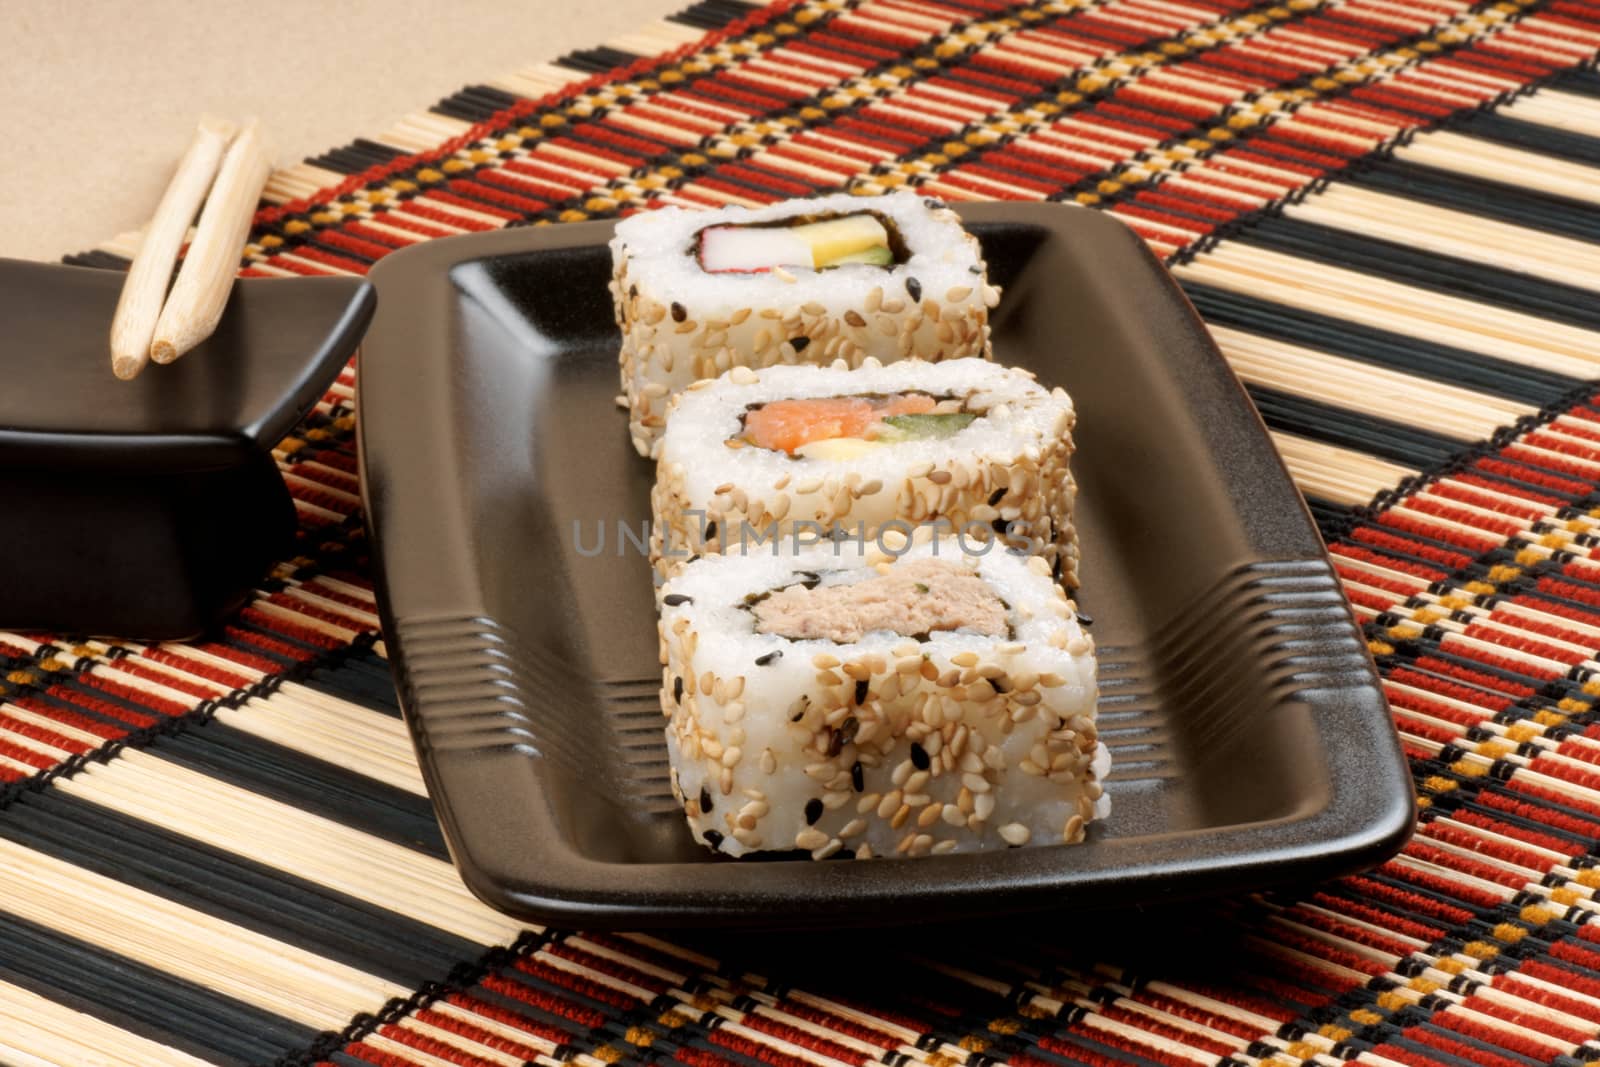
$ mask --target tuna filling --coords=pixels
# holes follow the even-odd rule
[[[814,587],[795,585],[775,592],[753,605],[757,632],[798,640],[826,639],[837,643],[855,643],[869,633],[886,631],[909,637],[956,630],[999,637],[1009,633],[1006,604],[970,569],[950,561],[925,558],[897,564],[888,573],[851,584]]]

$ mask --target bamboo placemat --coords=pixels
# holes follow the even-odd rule
[[[389,250],[445,234],[612,215],[647,202],[715,205],[829,190],[916,187],[946,198],[1061,198],[1118,214],[1169,261],[1256,401],[1323,528],[1379,663],[1417,781],[1423,819],[1405,853],[1373,873],[1298,892],[1078,923],[1071,914],[958,936],[844,935],[807,944],[526,930],[471,900],[448,864],[392,698],[359,525],[348,372],[277,454],[301,514],[300,551],[212,641],[156,647],[1,634],[0,1060],[13,1064],[361,1063],[394,1065],[667,1062],[703,1067],[773,1067],[1364,1062],[1425,1067],[1600,1062],[1600,867],[1600,373],[1600,77],[1600,4],[1575,0],[1295,0],[1280,4],[1219,0],[831,0],[752,7],[712,0],[631,38],[464,90],[431,111],[275,176],[244,267],[252,274],[360,273]],[[74,259],[123,267],[130,238]]]

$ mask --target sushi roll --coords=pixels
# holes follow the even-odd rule
[[[1074,406],[1064,390],[1046,390],[1027,372],[976,359],[931,364],[911,359],[882,366],[870,358],[860,368],[796,366],[742,369],[690,387],[678,399],[661,447],[653,496],[652,562],[662,582],[688,559],[705,554],[773,551],[775,546],[800,547],[831,537],[874,537],[881,529],[940,524],[973,540],[997,536],[1044,557],[1070,588],[1077,585],[1078,550],[1072,519],[1076,486],[1068,468],[1073,451]]]
[[[652,456],[666,421],[668,399],[688,384],[743,366],[845,361],[853,367],[869,356],[886,361],[915,356],[929,361],[989,354],[988,310],[998,302],[998,291],[988,284],[978,244],[946,206],[908,193],[866,198],[843,194],[808,200],[793,200],[756,209],[734,208],[708,212],[666,208],[638,213],[619,223],[611,246],[614,270],[611,290],[621,334],[620,371],[633,442],[642,455]]]
[[[891,531],[884,551],[837,551],[835,545],[794,554],[708,557],[688,565],[668,586],[659,624],[664,668],[662,692],[673,788],[696,840],[724,854],[800,849],[819,860],[842,852],[861,858],[1081,842],[1088,824],[1110,811],[1101,784],[1110,759],[1097,737],[1095,659],[1072,604],[1039,557],[1021,557],[992,544],[982,553],[954,538],[907,539]]]

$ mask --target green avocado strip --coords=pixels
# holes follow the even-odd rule
[[[914,440],[941,439],[953,436],[972,423],[977,416],[972,413],[953,413],[949,414],[908,414],[887,416],[878,433],[879,440]]]

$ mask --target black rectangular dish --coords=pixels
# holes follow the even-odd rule
[[[1004,293],[993,320],[995,357],[1068,389],[1078,406],[1082,608],[1093,616],[1101,663],[1100,725],[1116,762],[1108,783],[1114,811],[1084,845],[856,863],[718,859],[693,842],[668,787],[651,576],[645,555],[620,530],[646,528],[653,466],[632,452],[624,414],[615,408],[617,335],[607,292],[609,223],[517,230],[428,243],[383,261],[374,273],[381,308],[363,350],[358,400],[363,484],[378,564],[382,611],[403,705],[444,832],[466,883],[492,906],[545,923],[631,928],[709,924],[784,928],[920,922],[1033,909],[1125,906],[1333,876],[1376,864],[1397,850],[1412,827],[1412,789],[1375,672],[1310,519],[1248,400],[1176,286],[1132,233],[1104,214],[1056,205],[977,205],[960,208]]]

